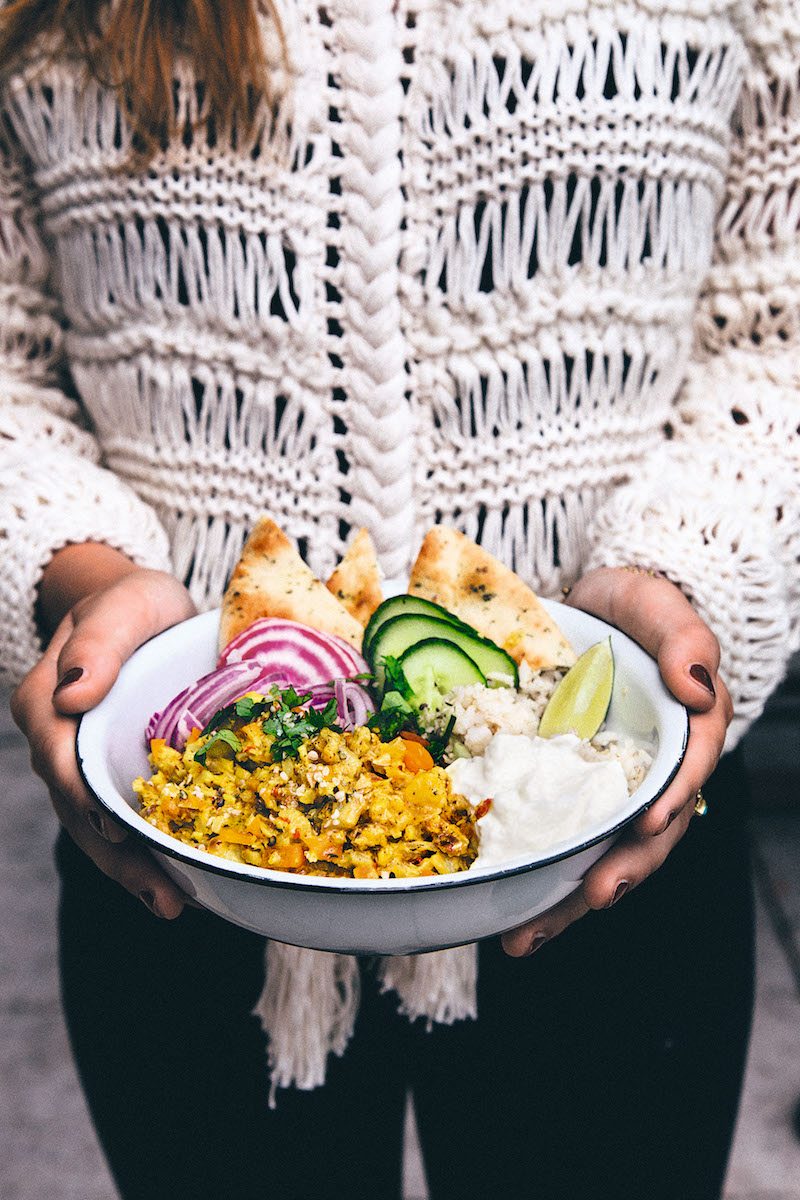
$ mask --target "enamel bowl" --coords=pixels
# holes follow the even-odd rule
[[[259,934],[290,944],[344,953],[401,955],[463,944],[501,933],[528,921],[574,891],[587,870],[613,842],[622,828],[650,805],[665,790],[681,763],[688,736],[687,712],[664,687],[655,662],[631,639],[594,617],[556,602],[544,602],[578,654],[610,634],[616,666],[612,704],[605,724],[616,732],[656,744],[654,760],[644,781],[614,818],[584,830],[579,840],[554,844],[546,854],[509,860],[503,868],[489,867],[433,878],[386,880],[356,880],[301,876],[227,861],[171,838],[140,818],[131,785],[133,778],[150,773],[143,733],[149,718],[183,688],[215,667],[219,612],[207,612],[170,629],[143,645],[126,663],[106,699],[81,719],[77,740],[78,761],[88,787],[113,818],[146,843],[164,869],[190,897],[219,916]]]

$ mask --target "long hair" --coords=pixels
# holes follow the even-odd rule
[[[257,0],[115,0],[111,13],[111,0],[8,0],[0,9],[0,68],[22,55],[33,41],[43,34],[55,51],[65,51],[83,61],[90,77],[115,88],[133,131],[133,158],[146,162],[177,131],[174,97],[175,62],[179,54],[194,68],[205,89],[202,108],[206,122],[235,127],[242,136],[252,131],[262,100],[273,101],[256,8]],[[282,53],[285,59],[285,41],[273,0],[261,0],[279,35]]]

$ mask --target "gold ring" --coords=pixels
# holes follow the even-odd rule
[[[708,810],[708,804],[702,793],[702,788],[697,793],[694,805],[694,813],[699,816],[705,816]]]

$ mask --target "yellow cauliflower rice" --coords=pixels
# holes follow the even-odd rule
[[[372,878],[425,876],[466,870],[474,861],[478,846],[473,805],[454,791],[449,777],[420,744],[399,737],[386,743],[365,726],[346,733],[326,728],[300,744],[297,757],[271,761],[272,736],[264,732],[260,719],[249,723],[235,719],[227,724],[240,744],[240,750],[195,731],[182,752],[155,738],[151,741],[152,778],[134,780],[133,788],[141,803],[141,814],[158,829],[188,844],[233,861],[302,874]],[[208,744],[205,765],[194,757]]]

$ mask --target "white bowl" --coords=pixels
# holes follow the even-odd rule
[[[688,736],[688,713],[666,690],[654,661],[630,638],[588,614],[556,602],[544,602],[578,653],[610,634],[615,658],[615,684],[606,725],[622,735],[656,739],[655,757],[646,778],[613,819],[585,829],[577,842],[555,844],[544,854],[512,860],[502,868],[484,868],[433,878],[385,880],[354,880],[296,875],[232,862],[194,848],[159,831],[139,815],[131,783],[136,776],[150,774],[143,734],[148,719],[183,688],[215,667],[219,612],[207,612],[164,632],[141,647],[123,667],[112,690],[98,706],[81,719],[77,740],[78,761],[85,780],[101,805],[123,826],[145,841],[161,865],[189,896],[219,916],[257,933],[291,944],[345,953],[406,954],[464,944],[514,928],[536,916],[575,890],[588,868],[606,851],[624,826],[662,794],[681,764]]]

